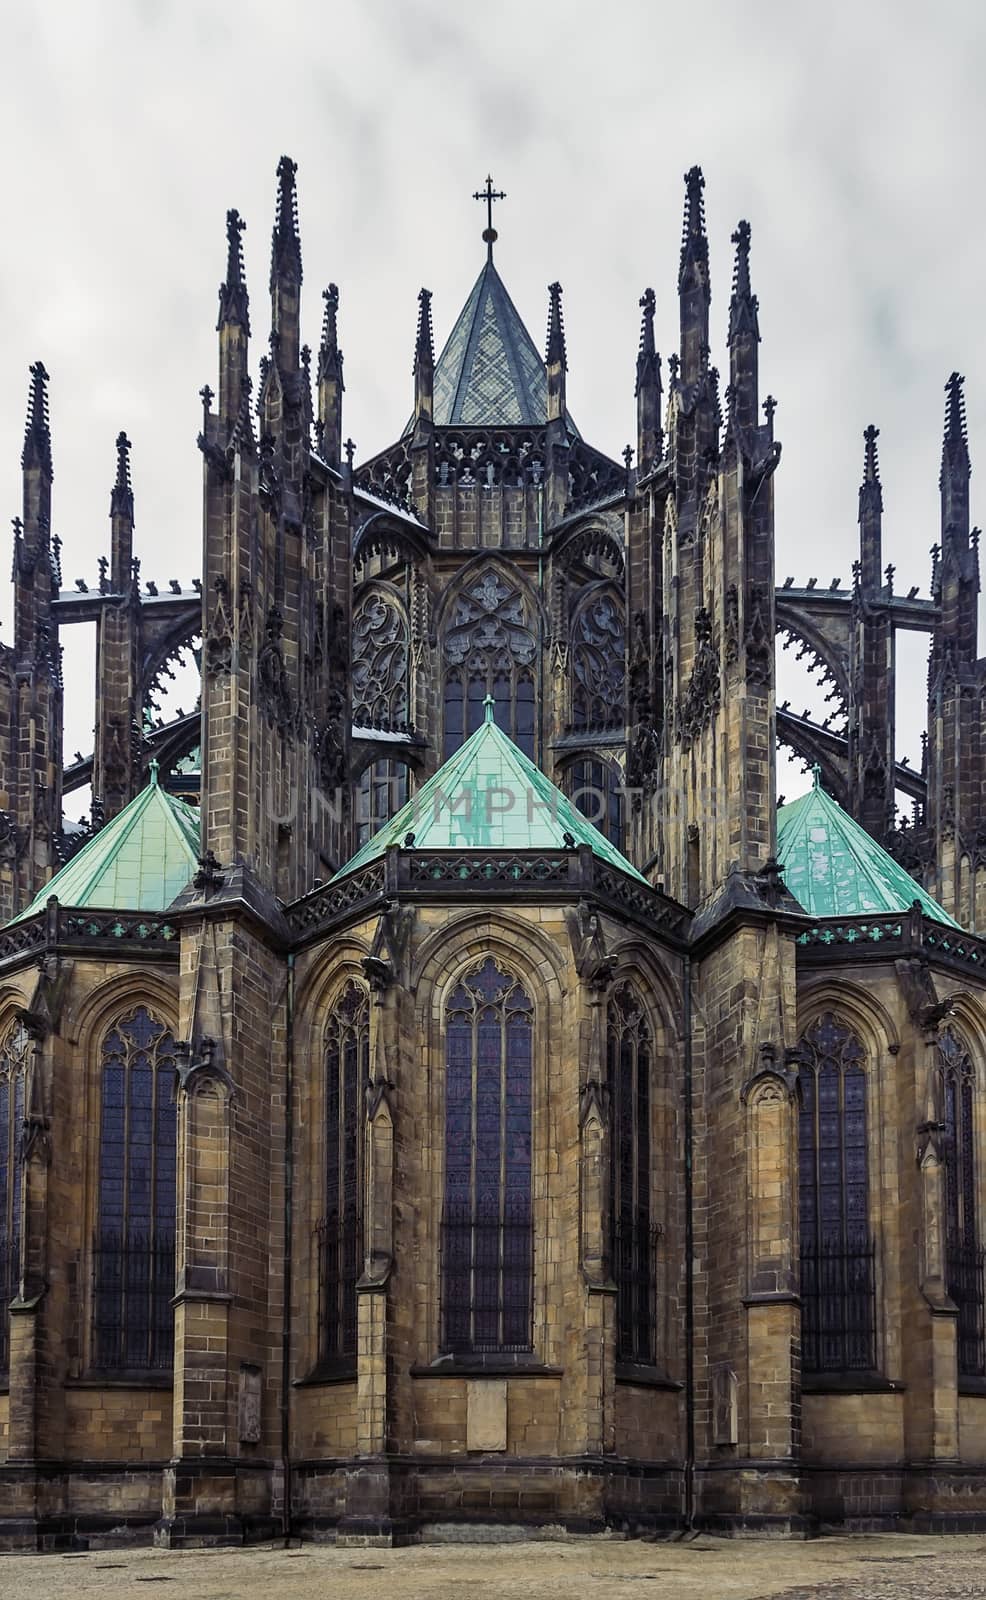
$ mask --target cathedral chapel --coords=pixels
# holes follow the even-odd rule
[[[642,293],[634,445],[615,461],[584,438],[570,413],[562,288],[551,284],[543,358],[497,270],[490,179],[481,271],[436,358],[429,291],[419,293],[412,416],[390,447],[362,461],[344,432],[340,291],[324,289],[317,351],[303,343],[295,162],[279,161],[270,273],[270,337],[253,357],[239,213],[229,211],[215,388],[202,389],[203,566],[191,583],[148,581],[136,553],[129,439],[118,436],[107,555],[91,583],[63,581],[44,364],[32,365],[13,556],[14,637],[0,657],[0,1549],[72,1551],[133,1540],[183,1546],[288,1536],[371,1544],[543,1529],[805,1534],[827,1528],[986,1529],[986,660],[977,656],[978,530],[971,527],[963,378],[946,382],[940,524],[928,596],[897,591],[884,559],[877,428],[864,432],[858,556],[849,587],[776,580],[774,545],[775,400],[761,395],[750,225],[736,225],[721,390],[714,352],[702,171],[685,175],[677,348],[661,366],[652,289]],[[62,631],[78,622],[97,627],[94,748],[63,760]],[[927,739],[920,771],[898,758],[892,707],[898,630],[928,635]],[[812,661],[836,710],[823,720],[776,703],[777,641]],[[190,655],[201,669],[195,710],[160,715],[161,682]],[[777,804],[778,742],[815,770],[806,795]],[[89,821],[66,822],[64,797],[90,788]]]

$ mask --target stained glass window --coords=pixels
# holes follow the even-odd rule
[[[532,1167],[532,1077],[533,1005],[519,982],[489,957],[456,987],[446,1007],[445,1197],[442,1234],[443,1348],[457,1354],[520,1352],[531,1349],[533,1304]]]
[[[443,637],[443,654],[446,670],[444,700],[444,756],[447,760],[483,722],[486,695],[494,697],[494,721],[533,760],[535,756],[537,727],[534,667],[538,642],[521,589],[510,585],[498,571],[476,575],[456,599]]]
[[[608,1074],[612,1108],[611,1215],[613,1234],[613,1272],[617,1287],[617,1355],[619,1360],[653,1364],[656,1354],[655,1258],[657,1241],[652,1212],[652,1116],[651,1083],[653,1052],[650,1028],[640,998],[629,983],[618,986],[607,1006]]]
[[[0,1050],[0,1370],[6,1371],[9,1361],[9,1320],[8,1305],[17,1293],[20,1270],[22,1138],[25,1116],[25,1099],[28,1060],[32,1046],[30,1037],[21,1023],[10,1026]]]
[[[335,1005],[325,1034],[325,1163],[326,1213],[321,1227],[320,1300],[322,1355],[329,1359],[356,1357],[357,1348],[356,1286],[362,1263],[360,1132],[362,1102],[369,1075],[369,998],[366,989],[350,980]]]
[[[876,1365],[874,1247],[869,1225],[868,1198],[868,1159],[865,1057],[862,1044],[850,1028],[829,1011],[812,1024],[802,1039],[801,1102],[799,1125],[800,1230],[803,1368],[807,1373],[874,1369]]]
[[[97,1369],[111,1372],[167,1369],[173,1360],[173,1315],[171,1305],[175,1284],[176,1167],[175,1041],[171,1030],[143,1006],[137,1006],[107,1031],[102,1046],[97,1226],[94,1250],[93,1364]]]
[[[622,848],[622,778],[617,768],[603,760],[584,759],[572,763],[564,773],[565,791],[581,813],[618,849]]]
[[[385,758],[371,763],[360,776],[357,794],[357,844],[362,847],[409,799],[409,768],[405,763]]]
[[[945,1131],[946,1268],[948,1293],[958,1308],[958,1362],[960,1374],[980,1377],[986,1373],[986,1342],[984,1331],[984,1253],[979,1244],[974,1110],[975,1074],[967,1047],[952,1027],[945,1027],[938,1040],[938,1063],[941,1076]]]

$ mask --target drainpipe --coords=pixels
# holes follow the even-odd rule
[[[695,1520],[695,1438],[694,1301],[693,1130],[692,1021],[691,987],[692,960],[690,953],[685,960],[683,978],[684,1073],[684,1145],[685,1252],[686,1258],[685,1303],[685,1458],[684,1503],[685,1530],[692,1531]]]
[[[282,1517],[282,1531],[285,1547],[289,1546],[291,1535],[290,1384],[291,1363],[292,1235],[294,1162],[293,1136],[295,956],[292,952],[287,959],[285,1073],[283,1284],[281,1399],[281,1447],[283,1496]]]

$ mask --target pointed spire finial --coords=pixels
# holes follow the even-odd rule
[[[493,187],[492,177],[488,174],[484,189],[474,192],[473,199],[487,203],[487,226],[482,235],[483,240],[487,245],[487,260],[492,265],[493,257],[493,246],[498,237],[497,230],[493,227],[492,214],[493,202],[507,198],[505,191],[496,191]]]
[[[111,516],[123,516],[132,522],[134,506],[129,454],[132,443],[122,429],[116,439],[117,461],[115,482],[112,490],[110,512]]]
[[[560,283],[556,281],[549,285],[549,311],[546,352],[546,361],[548,365],[560,363],[563,369],[567,371],[567,357],[561,299],[563,291]]]
[[[705,230],[704,206],[703,193],[705,182],[701,167],[696,164],[685,175],[686,194],[679,271],[679,289],[685,288],[690,276],[698,275],[707,297],[709,292],[708,277],[708,242]]]
[[[880,483],[877,443],[880,430],[874,425],[870,423],[864,431],[865,450],[864,457],[864,470],[863,481],[864,485]]]
[[[821,789],[821,778],[822,774],[820,765],[816,762],[812,767],[811,772],[812,770],[813,789],[817,791]]]
[[[758,314],[758,299],[751,291],[750,268],[750,252],[751,230],[749,221],[741,220],[730,238],[735,247],[732,289],[729,311],[729,335],[730,341],[744,332],[751,333],[759,343]]]
[[[338,346],[337,316],[339,301],[339,291],[336,284],[331,283],[323,291],[324,310],[317,373],[318,382],[328,378],[335,378],[341,383],[343,358]]]
[[[249,318],[249,300],[246,286],[241,235],[247,225],[236,209],[230,209],[226,214],[227,254],[226,277],[219,290],[219,311],[217,323],[217,331],[224,325],[241,325],[249,336],[250,331]]]
[[[149,779],[150,787],[154,788],[158,787],[159,781],[159,764],[156,758],[152,758],[149,764]]]
[[[639,390],[642,365],[652,361],[656,353],[654,326],[655,320],[656,298],[653,288],[648,287],[638,301],[642,312],[637,368],[637,381]]]
[[[279,277],[300,285],[302,281],[302,267],[295,178],[298,164],[284,154],[280,159],[277,167],[278,191],[272,241],[271,290]]]
[[[418,317],[416,334],[415,357],[416,368],[422,362],[434,366],[434,346],[431,305],[433,292],[423,286],[418,293]]]
[[[953,370],[945,386],[947,398],[940,479],[940,488],[944,489],[946,473],[969,477],[971,471],[968,452],[968,443],[963,386],[965,378]]]
[[[484,722],[489,725],[494,723],[495,700],[492,694],[488,693],[484,699],[483,703],[484,707]]]
[[[38,465],[49,480],[53,477],[47,387],[49,376],[42,361],[38,360],[30,366],[31,385],[29,394],[24,443],[21,460],[22,470]]]

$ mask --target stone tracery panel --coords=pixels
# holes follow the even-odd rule
[[[390,731],[406,731],[408,711],[409,628],[402,609],[394,597],[373,589],[358,602],[354,613],[352,639],[352,675],[353,719],[355,726]]]

